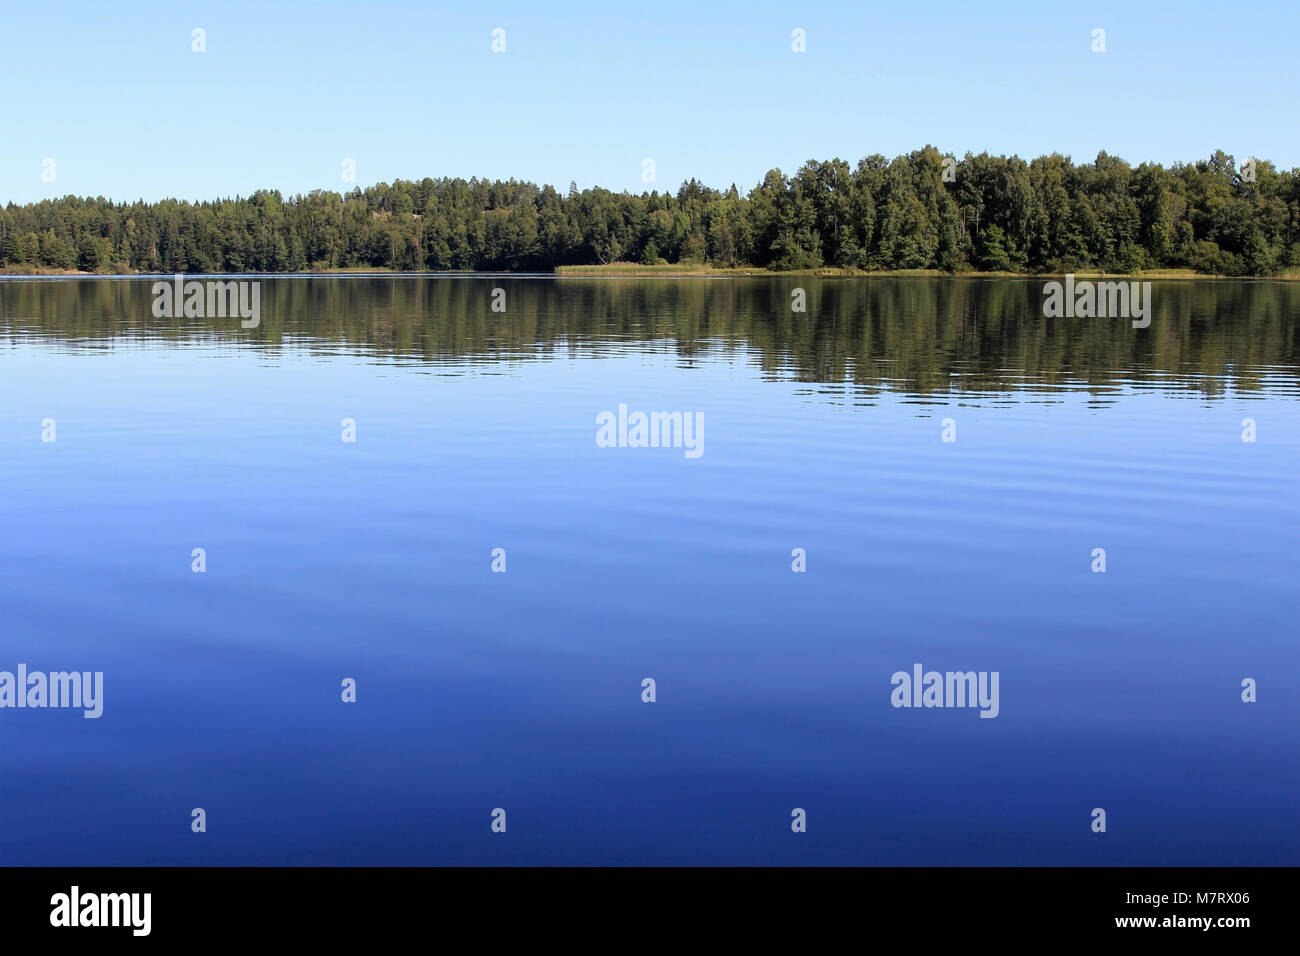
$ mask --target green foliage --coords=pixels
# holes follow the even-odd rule
[[[172,272],[268,272],[368,268],[404,270],[538,270],[621,261],[792,269],[821,268],[1053,271],[1188,268],[1225,275],[1266,275],[1300,265],[1300,170],[1279,171],[1262,159],[1245,175],[1223,151],[1192,165],[1130,165],[1103,152],[1083,166],[1057,154],[1033,159],[966,154],[945,182],[943,154],[929,146],[893,160],[874,154],[852,166],[840,159],[806,162],[792,178],[773,168],[748,194],[712,189],[692,179],[674,193],[627,194],[569,184],[567,191],[516,181],[442,179],[383,183],[342,194],[322,191],[286,198],[274,190],[210,202],[115,203],[106,199],[72,197],[0,209],[0,268],[56,270]]]
[[[1012,263],[1005,247],[1005,235],[1002,229],[995,224],[989,226],[981,236],[979,257],[981,268],[990,271],[1012,271]]]

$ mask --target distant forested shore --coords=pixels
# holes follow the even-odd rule
[[[791,177],[774,168],[747,194],[688,181],[675,192],[619,193],[569,184],[567,191],[525,182],[443,178],[383,183],[342,193],[318,190],[286,198],[278,190],[213,201],[114,202],[108,199],[68,197],[0,208],[0,271],[34,274],[77,270],[94,273],[267,273],[345,270],[540,272],[626,263],[691,272],[715,269],[983,272],[1037,272],[1189,270],[1210,275],[1267,276],[1300,270],[1300,168],[1281,172],[1265,159],[1236,160],[1222,151],[1189,165],[1129,164],[1105,153],[1081,166],[1058,154],[1033,159],[967,154],[959,160],[928,147],[891,160],[872,154],[853,166],[842,160],[808,161]]]

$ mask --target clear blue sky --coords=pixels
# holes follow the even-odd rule
[[[346,2],[9,3],[0,24],[0,203],[73,194],[117,199],[214,198],[276,187],[287,193],[343,188],[341,161],[355,158],[359,186],[399,177],[482,176],[642,191],[642,158],[657,162],[657,188],[675,189],[685,177],[748,190],[774,165],[792,173],[805,159],[903,153],[930,143],[947,152],[983,151],[1031,157],[1056,150],[1088,162],[1101,148],[1131,161],[1193,161],[1221,148],[1241,159],[1253,155],[1289,168],[1300,165],[1300,1],[1066,2],[657,2]],[[506,29],[506,53],[491,53],[491,30]],[[190,52],[194,27],[206,29],[206,53]],[[1105,28],[1107,52],[1091,52],[1091,31]],[[791,52],[791,30],[805,29],[807,52]],[[43,159],[55,159],[55,183],[41,181]]]

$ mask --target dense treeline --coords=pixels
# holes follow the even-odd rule
[[[400,270],[537,270],[620,261],[766,267],[779,270],[819,268],[1051,271],[1186,268],[1223,275],[1268,275],[1300,267],[1300,170],[1278,171],[1267,161],[1253,161],[1239,172],[1232,157],[1220,151],[1208,160],[1187,165],[1130,164],[1104,153],[1085,166],[1055,154],[1031,160],[968,154],[945,171],[945,156],[929,146],[891,161],[874,154],[851,166],[843,160],[809,161],[791,178],[774,169],[746,196],[688,181],[676,192],[632,194],[570,185],[566,194],[526,182],[448,179],[393,182],[342,194],[320,190],[286,199],[277,190],[212,202],[125,203],[74,197],[0,209],[0,267],[15,270],[79,269],[94,272],[276,272],[379,267]]]

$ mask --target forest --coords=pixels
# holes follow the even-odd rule
[[[1189,269],[1212,275],[1267,276],[1300,269],[1300,170],[1279,171],[1269,161],[1250,159],[1240,165],[1222,150],[1193,163],[1131,165],[1104,152],[1085,165],[1055,153],[1030,160],[970,153],[956,160],[929,146],[904,156],[806,162],[792,177],[775,168],[743,196],[734,184],[722,191],[691,180],[675,191],[631,193],[570,184],[565,192],[527,182],[448,178],[383,183],[342,193],[318,190],[287,198],[274,189],[213,201],[122,202],[74,196],[0,208],[0,271],[12,272],[84,271],[94,273],[268,273],[365,269],[408,271],[550,271],[559,266],[623,262],[796,270],[816,269],[1047,272]]]

